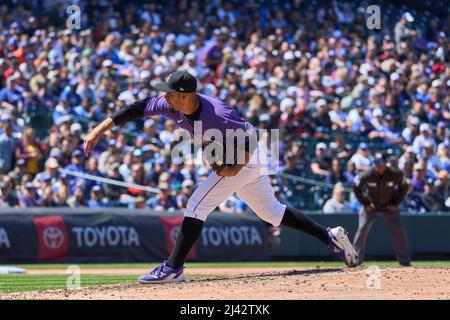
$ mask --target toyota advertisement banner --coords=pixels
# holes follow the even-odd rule
[[[178,215],[158,214],[151,211],[138,212],[129,210],[115,209],[102,210],[82,209],[73,210],[69,209],[34,209],[24,212],[17,209],[0,211],[0,263],[65,262],[155,262],[167,258],[174,245],[176,237],[180,229],[183,217]],[[202,234],[187,258],[191,261],[259,261],[268,259],[269,253],[267,246],[267,228],[264,222],[255,217],[244,215],[236,215],[213,213],[206,222]]]

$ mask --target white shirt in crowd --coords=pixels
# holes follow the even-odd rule
[[[335,198],[330,198],[325,204],[323,208],[323,212],[326,214],[349,212],[351,212],[352,211],[350,207],[348,202],[341,203],[334,199]]]
[[[351,157],[350,161],[354,163],[356,167],[357,170],[363,170],[371,166],[371,160],[368,158],[360,154],[356,153]]]
[[[426,138],[422,135],[420,135],[415,138],[412,146],[415,153],[417,154],[421,153],[422,149],[428,142],[432,143],[434,150],[436,150],[436,143],[433,137],[429,136],[430,137]]]

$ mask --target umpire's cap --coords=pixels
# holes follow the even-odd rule
[[[186,71],[176,71],[168,76],[167,82],[161,82],[154,85],[157,90],[164,92],[174,92],[191,93],[196,92],[197,86],[197,81],[195,77]]]
[[[374,162],[373,160],[374,165],[382,165],[386,163],[386,158],[384,154],[380,152],[377,152],[374,157]]]

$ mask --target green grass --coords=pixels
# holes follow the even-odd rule
[[[212,263],[194,262],[186,263],[186,267],[191,269],[200,268],[238,268],[279,267],[314,267],[318,266],[323,267],[342,267],[344,263],[337,261],[290,261],[286,262],[213,262]],[[158,265],[158,263],[114,263],[110,264],[75,264],[83,270],[83,268],[94,269],[121,269],[152,268]],[[14,266],[31,270],[56,269],[65,269],[72,264],[20,264]],[[445,260],[441,261],[413,261],[413,265],[419,267],[450,267],[450,260]],[[376,265],[382,267],[389,267],[398,266],[397,261],[367,261],[363,264],[367,266],[372,265]]]
[[[14,274],[16,275],[0,275],[0,292],[12,292],[35,291],[54,289],[65,289],[67,286],[67,275],[20,275]],[[87,286],[133,282],[136,280],[136,276],[124,275],[110,275],[106,276],[88,275],[81,275],[80,282],[80,286]]]
[[[48,290],[63,289],[67,289],[67,275],[39,275],[17,274],[11,275],[0,275],[0,299],[2,298],[1,293],[14,292],[37,291]],[[126,283],[136,283],[137,276],[133,275],[83,275],[82,273],[80,280],[80,287]],[[190,279],[204,277],[208,275],[190,275],[185,278]]]
[[[44,274],[40,275],[20,274],[12,275],[0,275],[0,299],[2,292],[13,292],[34,291],[54,289],[66,289],[67,275],[63,274],[58,275]],[[136,275],[101,275],[83,274],[83,268],[94,269],[132,269],[141,268],[150,269],[157,265],[157,263],[144,264],[144,263],[121,263],[117,264],[79,264],[81,271],[81,286],[88,286],[136,282]],[[337,261],[323,262],[250,262],[204,263],[187,263],[186,267],[190,269],[207,268],[250,268],[269,267],[275,269],[279,267],[296,268],[321,266],[321,268],[344,267],[343,263]],[[64,270],[71,264],[22,264],[24,265],[14,265],[31,271],[34,270],[55,269]],[[417,267],[450,267],[450,261],[414,261],[413,265]],[[395,267],[399,264],[394,261],[367,261],[364,266],[375,265],[382,267]],[[196,274],[188,277],[191,278],[204,277],[209,275]]]

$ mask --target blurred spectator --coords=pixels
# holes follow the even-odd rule
[[[185,178],[183,174],[181,173],[182,165],[182,159],[178,158],[173,158],[175,159],[172,159],[169,169],[167,171],[170,175],[172,179],[172,182],[175,182],[181,184]]]
[[[213,43],[210,47],[206,49],[206,57],[205,62],[207,67],[211,69],[212,71],[216,71],[217,68],[222,61],[223,53],[224,46],[226,41],[224,36],[220,36],[219,38],[218,36],[216,43]]]
[[[23,89],[17,84],[18,78],[16,74],[15,74],[8,77],[6,81],[6,86],[0,90],[0,107],[4,109],[10,110],[12,112],[22,111],[23,101],[22,92],[23,94]]]
[[[438,146],[437,153],[437,158],[435,163],[435,167],[439,170],[445,170],[446,172],[450,172],[450,144],[444,145],[446,144],[441,144]]]
[[[299,158],[293,153],[291,152],[287,152],[284,157],[285,165],[281,171],[281,173],[296,176],[301,176],[305,173],[298,167],[297,163]],[[283,184],[296,194],[304,188],[304,185],[303,185],[297,181],[294,180],[289,178],[282,178],[283,182]]]
[[[174,140],[174,135],[173,133],[175,129],[175,123],[174,121],[169,119],[164,124],[164,130],[160,133],[159,138],[162,143],[165,147],[166,150],[169,150],[171,144]]]
[[[84,192],[83,188],[79,187],[76,187],[74,191],[72,196],[67,200],[67,204],[72,208],[83,207],[87,207],[88,205],[84,197]]]
[[[116,201],[120,199],[121,194],[125,193],[126,189],[123,187],[111,184],[105,184],[105,196],[111,200],[112,201]],[[124,181],[119,171],[119,162],[118,164],[117,162],[112,164],[108,170],[106,178],[112,179],[118,181]]]
[[[131,179],[128,182],[139,185],[147,186],[151,185],[148,177],[145,173],[142,163],[134,163],[132,167]],[[133,196],[136,196],[143,195],[144,191],[141,190],[136,188],[130,187],[128,187],[128,193]]]
[[[362,99],[356,99],[353,103],[353,109],[349,111],[347,121],[348,125],[355,134],[361,134],[366,135],[372,128],[369,117],[369,114],[364,112],[364,107]]]
[[[384,120],[379,127],[369,133],[369,138],[374,139],[378,138],[383,139],[386,143],[391,145],[394,144],[401,144],[403,141],[400,132],[397,131],[395,127],[395,120],[393,116],[389,114],[384,117]]]
[[[44,171],[37,174],[36,175],[34,179],[35,182],[39,182],[43,180],[44,179],[47,181],[49,181],[51,185],[55,184],[57,181],[59,177],[58,171],[59,165],[57,159],[53,158],[48,158],[45,163],[45,169]]]
[[[18,145],[18,141],[16,137],[13,136],[13,131],[11,123],[9,121],[3,122],[2,129],[3,133],[0,134],[0,173],[7,173],[13,169],[15,151]]]
[[[42,176],[38,185],[39,186],[39,190],[43,192],[43,200],[41,205],[47,207],[54,207],[56,206],[53,198],[53,194],[51,182],[51,178],[49,175],[45,174],[46,175]]]
[[[203,181],[208,177],[209,173],[208,169],[205,167],[200,167],[197,171],[196,181],[200,182],[199,183]]]
[[[416,155],[414,152],[413,148],[411,146],[407,146],[409,147],[406,147],[405,151],[401,156],[398,161],[398,166],[400,170],[404,171],[407,166],[408,165],[413,166],[417,159],[416,160]]]
[[[421,150],[425,147],[427,142],[431,144],[432,144],[433,150],[437,149],[436,148],[436,143],[434,139],[431,135],[431,129],[429,125],[425,123],[424,123],[420,125],[420,133],[414,140],[412,146],[414,148],[414,152],[418,154],[423,152]]]
[[[106,150],[101,153],[98,158],[98,169],[101,173],[105,173],[108,169],[107,167],[107,163],[109,158],[114,156],[117,155],[118,151],[117,146],[117,142],[113,139],[108,140],[108,145],[107,150]]]
[[[313,118],[315,122],[315,128],[320,127],[326,129],[331,129],[332,125],[331,119],[330,118],[328,106],[326,100],[322,99],[321,99],[316,102],[316,109],[314,115],[313,113]]]
[[[329,157],[327,153],[327,146],[325,143],[321,142],[316,145],[316,154],[315,152],[316,157],[312,159],[311,168],[312,172],[317,175],[322,176],[326,176],[330,173],[331,165],[331,160]]]
[[[83,160],[83,156],[81,151],[77,149],[71,154],[71,163],[63,169],[73,171],[79,173],[84,173],[85,171],[82,165]],[[74,178],[69,181],[69,186],[72,192],[73,190],[74,192],[75,185],[80,181],[85,181],[80,178]]]
[[[333,126],[332,128],[335,130],[345,130],[347,127],[347,118],[348,114],[346,112],[342,111],[340,104],[336,101],[332,103],[331,111],[329,112],[329,116]]]
[[[148,208],[152,209],[156,211],[162,211],[166,210],[171,211],[175,210],[177,208],[177,204],[170,194],[169,184],[160,184],[159,188],[159,192],[158,195],[148,200],[147,203]]]
[[[435,182],[435,187],[437,199],[439,206],[440,211],[445,209],[445,204],[446,200],[450,197],[450,182],[449,175],[448,171],[442,170],[438,172],[438,178]]]
[[[336,158],[332,160],[331,169],[325,180],[328,184],[330,184],[334,185],[340,182],[341,183],[350,183],[353,181],[348,181],[343,172],[342,166],[340,162],[337,158]]]
[[[346,170],[344,172],[344,176],[346,177],[346,181],[353,182],[358,173],[355,165],[352,161],[348,161],[347,164]]]
[[[413,30],[408,27],[410,23],[414,22],[414,17],[408,12],[404,12],[400,20],[395,26],[394,30],[395,34],[396,50],[398,54],[406,54],[406,52],[410,47],[412,37],[416,36],[417,33]]]
[[[131,205],[130,208],[137,209],[145,209],[147,208],[146,199],[144,197],[140,196],[139,196],[134,199],[134,205]]]
[[[242,211],[241,208],[241,204],[242,200],[240,200],[237,196],[233,195],[229,197],[218,206],[219,211],[223,212],[224,213],[237,213]]]
[[[63,185],[58,188],[57,188],[55,193],[54,196],[54,205],[57,207],[65,207],[69,206],[69,201],[68,203],[69,195],[69,188],[64,185]]]
[[[19,201],[18,199],[13,192],[11,184],[0,181],[0,208],[11,207],[18,207],[19,205]]]
[[[14,179],[18,181],[22,181],[22,177],[26,174],[27,174],[25,170],[26,170],[26,164],[25,160],[21,159],[20,159],[16,161],[16,164],[13,171],[9,172],[9,176],[13,177]]]
[[[414,117],[409,118],[407,122],[407,127],[403,129],[402,133],[402,137],[405,141],[406,143],[411,144],[417,136],[419,133],[419,127],[420,121],[418,117],[412,116]]]
[[[323,208],[323,212],[327,214],[334,213],[350,212],[352,211],[349,205],[345,200],[345,193],[344,188],[342,183],[337,183],[334,188],[333,191],[332,198],[328,200],[325,204]]]
[[[335,141],[330,143],[330,150],[333,156],[339,159],[344,159],[346,160],[350,158],[352,154],[351,151],[350,147],[346,142],[344,136],[341,134],[337,135],[336,136]]]
[[[438,197],[434,183],[431,179],[428,179],[425,184],[424,187],[424,192],[420,195],[421,205],[425,211],[434,212],[441,210],[443,208],[439,202]]]
[[[106,198],[104,198],[102,190],[100,186],[96,185],[94,186],[93,186],[90,192],[90,198],[87,203],[90,208],[93,208],[110,207]]]
[[[85,172],[88,174],[99,177],[104,177],[104,175],[103,174],[99,172],[97,159],[93,158],[95,157],[91,157],[87,160],[86,165]],[[100,186],[101,188],[102,183],[94,180],[86,180],[85,186],[86,190],[85,189],[85,194],[90,193],[92,188],[96,186]]]
[[[18,147],[15,154],[16,158],[25,160],[26,164],[26,172],[32,174],[38,173],[41,159],[43,159],[43,154],[41,149],[37,141],[36,142],[35,132],[33,128],[28,127],[24,129],[22,138],[20,139]]]
[[[184,180],[182,184],[182,191],[176,198],[177,206],[179,210],[185,210],[187,205],[187,202],[192,193],[194,189],[194,182],[191,180]]]
[[[413,176],[411,180],[411,184],[412,190],[413,192],[420,193],[424,192],[424,189],[426,177],[426,173],[425,169],[423,165],[417,162],[414,166]]]
[[[431,173],[434,178],[438,177],[437,176],[437,173],[440,169],[440,163],[439,159],[436,155],[433,144],[428,141],[424,145],[421,157],[422,158],[426,159],[427,163],[427,171]]]
[[[42,190],[37,190],[36,187],[33,182],[26,182],[24,186],[22,187],[21,192],[22,194],[20,198],[20,206],[23,207],[35,207],[42,206],[43,202],[44,202],[44,198]]]
[[[371,161],[369,157],[369,146],[365,143],[361,143],[358,147],[358,148],[355,154],[351,157],[350,161],[354,164],[357,171],[357,172],[361,172],[367,170],[371,165]]]

